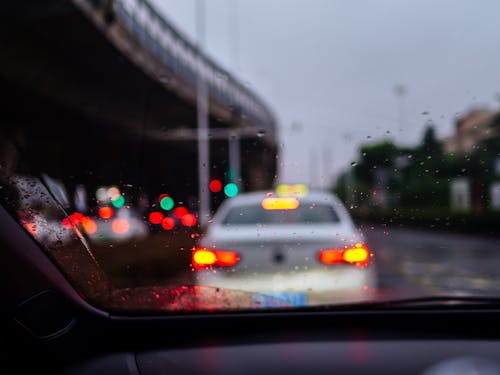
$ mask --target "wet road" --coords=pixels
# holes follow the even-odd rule
[[[496,238],[472,235],[448,233],[415,229],[364,225],[362,229],[366,236],[367,242],[374,253],[379,275],[379,288],[384,289],[395,289],[436,294],[459,295],[491,295],[500,296],[500,238]]]

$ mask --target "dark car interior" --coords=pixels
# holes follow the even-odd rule
[[[292,310],[248,311],[142,315],[109,313],[89,305],[71,286],[60,271],[21,227],[2,208],[1,213],[1,263],[3,268],[1,287],[2,298],[1,363],[2,373],[78,374],[183,374],[328,373],[344,374],[381,373],[406,374],[443,373],[498,373],[485,371],[498,370],[500,361],[498,347],[500,343],[499,310],[494,307],[484,308],[481,300],[432,300],[418,299],[399,302],[343,307]],[[434,302],[442,302],[439,307],[428,308]]]

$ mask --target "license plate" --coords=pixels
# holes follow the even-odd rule
[[[272,293],[266,293],[269,295],[274,298],[285,301],[285,302],[290,304],[293,306],[307,306],[308,302],[308,297],[306,293],[298,292],[274,292]]]

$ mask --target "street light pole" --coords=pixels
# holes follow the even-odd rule
[[[205,5],[204,0],[197,0],[196,5],[196,28],[198,45],[197,46],[197,118],[198,140],[198,166],[199,176],[198,180],[199,188],[199,220],[201,225],[205,226],[208,222],[210,218],[210,197],[208,188],[209,180],[209,161],[208,116],[208,90],[205,79],[202,74],[202,55],[201,55],[205,40]]]
[[[405,119],[404,98],[407,93],[407,87],[402,84],[398,84],[394,87],[394,91],[398,101],[398,125],[399,129],[395,129],[400,131],[401,132],[404,130],[405,126]],[[396,136],[397,132],[395,132],[394,136]]]

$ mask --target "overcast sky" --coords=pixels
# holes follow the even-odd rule
[[[389,137],[402,145],[417,144],[427,121],[434,121],[439,138],[451,135],[455,118],[474,105],[494,109],[499,107],[497,96],[500,91],[500,0],[417,0],[204,0],[206,5],[205,48],[210,55],[260,95],[270,106],[277,116],[283,148],[280,177],[283,182],[304,182],[323,187],[329,186],[336,174],[356,159],[359,144]],[[150,0],[171,22],[192,39],[196,41],[195,0]],[[395,89],[399,84],[405,87],[405,94],[397,96]]]

